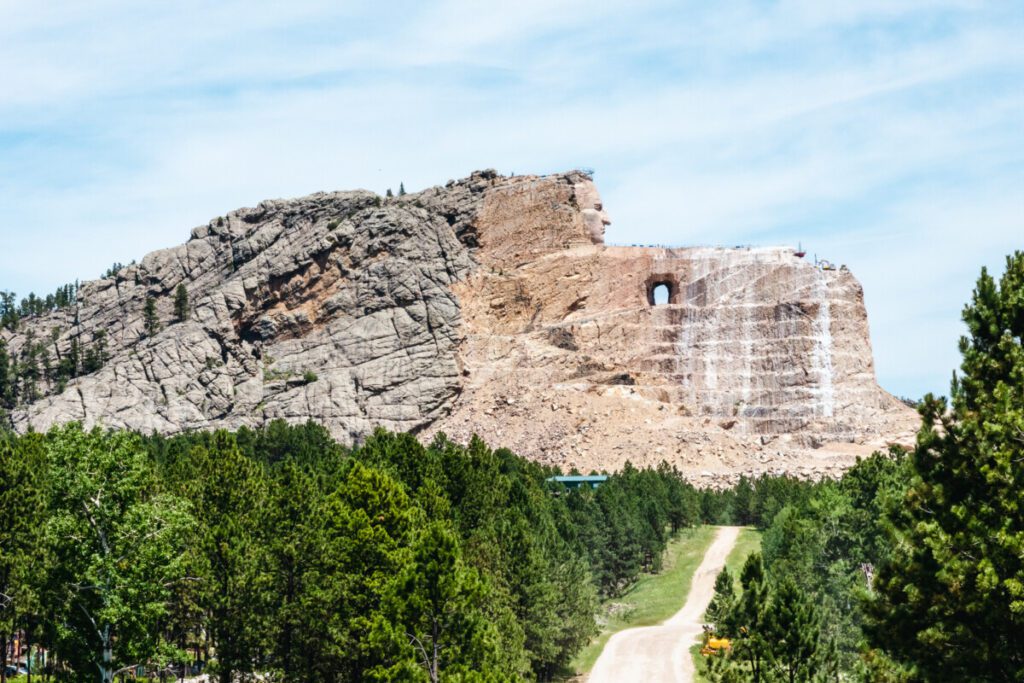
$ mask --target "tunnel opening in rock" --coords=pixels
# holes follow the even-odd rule
[[[654,285],[652,295],[653,305],[661,305],[669,303],[670,294],[670,290],[668,285],[664,283]]]
[[[647,299],[650,306],[678,303],[678,282],[673,278],[662,276],[657,276],[649,279],[647,283]]]

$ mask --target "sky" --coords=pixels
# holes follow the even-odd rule
[[[1024,2],[951,0],[761,1],[685,1],[347,2],[320,0],[145,3],[110,0],[83,2],[0,0],[0,290],[47,292],[70,280],[95,278],[110,266],[186,240],[192,227],[259,200],[341,189],[423,189],[486,167],[507,173],[547,173],[589,167],[612,219],[606,242],[685,245],[803,245],[809,254],[847,265],[863,284],[879,381],[890,392],[910,397],[947,392],[962,328],[959,318],[982,266],[1001,273],[1006,254],[1024,247]]]

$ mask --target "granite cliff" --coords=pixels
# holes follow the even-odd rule
[[[542,177],[479,172],[462,181],[387,200],[367,191],[321,193],[298,199],[267,201],[195,228],[188,243],[153,253],[112,276],[82,284],[75,306],[23,320],[16,331],[0,332],[11,353],[45,338],[57,357],[105,332],[108,359],[103,368],[61,386],[42,384],[39,398],[14,410],[13,422],[22,431],[69,420],[167,433],[199,428],[253,426],[275,418],[322,421],[342,442],[356,442],[377,426],[464,439],[475,433],[538,460],[585,470],[667,460],[696,479],[785,470],[810,476],[849,466],[854,456],[911,436],[917,416],[876,384],[862,290],[850,271],[821,269],[783,248],[681,249],[605,246],[606,215],[590,177],[578,172]],[[190,313],[181,323],[172,317],[173,293],[180,283],[190,292]],[[146,298],[154,298],[161,328],[146,335],[143,313]],[[654,303],[656,287],[667,289],[668,303]]]

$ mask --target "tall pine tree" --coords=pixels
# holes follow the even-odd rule
[[[961,374],[952,382],[950,403],[927,395],[920,409],[924,422],[912,460],[915,476],[911,487],[893,516],[894,538],[892,562],[881,568],[875,582],[877,598],[871,606],[874,623],[869,633],[874,644],[924,680],[961,681],[1024,681],[1024,344],[1024,252],[1008,256],[1006,271],[998,284],[984,269],[963,318],[970,333],[960,340]]]
[[[178,322],[183,322],[188,318],[189,312],[189,299],[187,290],[184,283],[180,283],[175,290],[174,303],[174,314]]]
[[[151,337],[155,335],[159,330],[159,320],[157,312],[155,299],[148,297],[145,300],[143,312],[143,319],[145,335]]]

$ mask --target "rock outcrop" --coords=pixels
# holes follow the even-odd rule
[[[847,270],[822,270],[786,249],[680,249],[604,246],[605,213],[594,185],[586,174],[505,177],[483,171],[459,182],[388,200],[364,191],[317,194],[236,211],[193,230],[187,244],[147,255],[140,263],[80,287],[78,306],[25,320],[16,333],[1,333],[13,353],[33,339],[51,339],[57,356],[105,331],[109,359],[102,369],[57,388],[13,413],[16,429],[41,429],[65,420],[167,433],[196,428],[254,426],[275,418],[321,421],[347,444],[360,440],[376,426],[465,439],[474,433],[536,459],[584,470],[667,460],[697,479],[766,471],[790,471],[811,476],[847,466],[854,456],[908,437],[917,424],[913,412],[876,386],[861,286]],[[183,322],[172,319],[173,293],[181,283],[191,295],[190,315]],[[162,329],[146,336],[142,310],[147,297],[155,299]],[[654,289],[665,286],[669,302],[655,303]]]

